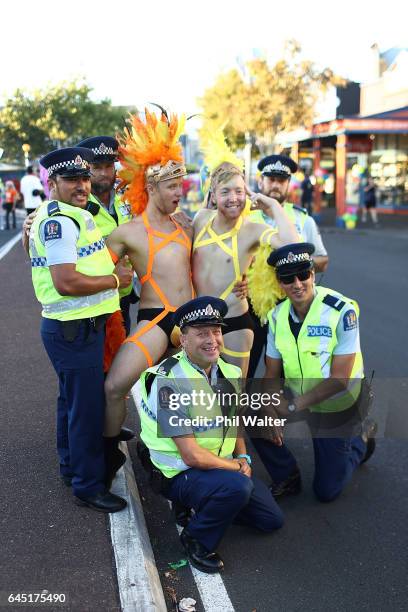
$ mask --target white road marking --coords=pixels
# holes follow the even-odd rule
[[[11,239],[0,248],[0,260],[10,251],[17,242],[21,240],[21,232],[20,232]]]
[[[207,574],[200,571],[195,568],[190,564],[190,567],[200,595],[204,608],[205,612],[235,612],[235,610],[230,599],[220,574]],[[179,535],[183,529],[177,525],[177,528]]]
[[[110,519],[112,545],[114,550],[120,599],[122,612],[166,612],[167,609],[155,561],[148,534],[140,498],[126,444],[122,443],[121,450],[127,454],[128,458],[123,468],[119,470],[113,484],[112,492],[126,499],[128,505],[123,511],[108,515]]]

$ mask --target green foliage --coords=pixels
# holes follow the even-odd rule
[[[245,141],[245,132],[249,133],[260,150],[265,151],[272,143],[276,132],[310,126],[313,119],[315,105],[320,95],[326,91],[330,85],[344,84],[344,80],[334,74],[330,68],[319,70],[313,62],[301,59],[301,47],[294,41],[287,41],[283,57],[270,67],[266,59],[257,59],[247,62],[245,76],[235,68],[219,76],[213,87],[206,90],[200,101],[206,121],[226,124],[225,133],[228,140],[233,147],[241,147]]]
[[[70,82],[64,82],[46,89],[30,91],[19,89],[7,99],[5,105],[0,111],[0,146],[5,150],[4,159],[11,161],[23,158],[22,145],[27,142],[31,147],[30,154],[31,159],[41,155],[54,148],[75,145],[80,139],[99,134],[114,135],[123,128],[123,119],[127,114],[128,109],[123,107],[113,107],[109,98],[95,103],[90,97],[91,89],[87,83],[81,80],[77,80]]]

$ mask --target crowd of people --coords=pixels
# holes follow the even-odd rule
[[[144,119],[133,115],[131,124],[118,139],[106,136],[89,137],[72,147],[49,152],[39,162],[48,170],[49,201],[36,202],[24,225],[23,242],[31,261],[34,292],[42,306],[41,339],[60,382],[57,406],[57,443],[61,480],[72,489],[76,503],[101,512],[118,512],[127,502],[110,491],[113,478],[126,459],[118,444],[133,437],[133,432],[125,428],[126,398],[136,382],[139,396],[137,404],[141,425],[138,453],[155,491],[173,502],[176,519],[183,527],[180,540],[192,565],[207,573],[218,572],[224,567],[216,548],[231,522],[249,525],[266,533],[282,526],[285,517],[277,502],[280,497],[301,491],[301,473],[294,456],[285,443],[285,423],[304,418],[312,431],[315,456],[314,492],[320,501],[333,501],[350,480],[356,467],[367,460],[374,451],[376,424],[365,416],[366,388],[359,339],[357,302],[334,290],[315,286],[315,271],[324,271],[329,258],[316,224],[306,210],[287,201],[291,176],[298,169],[295,161],[283,155],[269,155],[259,161],[259,191],[255,193],[247,187],[241,167],[225,159],[211,170],[208,197],[192,221],[178,210],[186,170],[179,138],[184,128],[183,118],[164,113],[159,117],[146,111]],[[258,371],[264,388],[279,399],[265,409],[271,425],[243,430],[240,397]],[[272,481],[267,484],[252,474],[252,460],[245,441],[250,438]],[[268,305],[267,312],[258,308],[250,293],[257,284]],[[137,320],[131,325],[129,304],[138,302]],[[199,389],[207,399],[197,407],[191,400]],[[172,398],[185,394],[191,399],[173,406]],[[236,399],[224,403],[221,391],[226,389]],[[119,159],[122,167],[116,177],[115,162]],[[265,352],[266,370],[263,374],[262,356]],[[257,267],[263,272],[257,281]]]

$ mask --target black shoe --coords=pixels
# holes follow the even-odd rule
[[[280,498],[289,495],[296,495],[300,493],[302,489],[302,484],[300,471],[297,467],[288,478],[276,484],[271,484],[270,490],[274,498]]]
[[[76,496],[75,503],[80,506],[86,506],[101,513],[114,513],[123,510],[127,504],[126,500],[108,491],[104,491],[92,496]]]
[[[177,502],[172,502],[172,508],[174,512],[176,524],[182,527],[186,527],[191,517],[191,509]]]
[[[105,468],[105,484],[108,490],[111,488],[113,480],[118,470],[123,466],[126,461],[126,456],[118,447],[118,436],[113,438],[104,438],[104,446]]]
[[[118,438],[119,441],[128,441],[135,437],[135,434],[131,429],[123,427],[124,428],[121,428]]]
[[[362,430],[361,437],[367,446],[365,454],[363,458],[360,463],[360,465],[368,461],[370,457],[371,457],[375,450],[376,444],[375,436],[377,432],[378,428],[378,424],[374,420],[370,418],[366,418],[362,424]]]
[[[72,486],[72,477],[66,475],[62,475],[60,476],[61,480],[65,486],[70,487]]]
[[[218,554],[214,552],[210,552],[196,540],[187,534],[185,528],[180,535],[181,542],[185,550],[190,563],[199,570],[205,573],[216,573],[222,571],[224,568],[224,563]]]

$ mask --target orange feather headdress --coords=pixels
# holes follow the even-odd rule
[[[185,120],[184,115],[178,117],[171,113],[170,118],[163,109],[159,120],[155,114],[145,109],[145,123],[136,115],[130,115],[130,127],[126,127],[123,134],[118,136],[119,144],[119,157],[122,167],[118,174],[120,179],[119,189],[125,188],[123,199],[130,204],[133,214],[140,214],[145,210],[148,199],[146,188],[147,182],[152,181],[157,182],[171,179],[187,175],[184,164],[182,147],[179,141],[179,136],[184,132]]]

